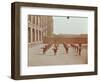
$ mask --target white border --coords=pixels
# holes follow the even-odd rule
[[[20,15],[22,16],[20,18],[21,22],[20,31],[21,35],[20,40],[21,45],[20,46],[21,49],[20,52],[21,50],[20,55],[20,75],[34,75],[47,74],[62,73],[68,73],[81,72],[85,72],[94,71],[94,11],[77,10],[61,9],[57,9],[43,8],[39,8],[33,7],[35,8],[29,7],[21,7],[20,11],[21,11]],[[29,67],[27,66],[28,57],[27,52],[28,54],[28,49],[27,49],[28,47],[27,42],[28,44],[27,40],[28,41],[27,35],[28,35],[27,29],[28,25],[27,21],[27,17],[29,14],[36,15],[43,15],[58,16],[75,16],[88,17],[88,64],[82,65],[69,65],[53,66],[45,66],[33,67]]]

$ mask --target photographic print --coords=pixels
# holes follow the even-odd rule
[[[88,55],[87,50],[88,52],[88,19],[87,17],[83,17],[59,16],[42,16],[28,15],[28,51],[28,66],[37,66],[54,65],[65,65],[82,64],[86,64],[88,63],[87,59]]]
[[[77,76],[92,75],[96,75],[97,73],[97,30],[97,7],[87,6],[68,5],[54,4],[33,3],[19,2],[15,2],[11,4],[11,78],[17,80],[28,79],[47,78],[62,77]]]

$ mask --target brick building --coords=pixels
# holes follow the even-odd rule
[[[31,45],[39,43],[42,43],[43,42],[43,38],[46,37],[52,37],[53,27],[53,20],[52,16],[41,16],[37,15],[39,16],[33,15],[29,15],[28,18],[28,44]]]

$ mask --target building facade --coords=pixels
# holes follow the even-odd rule
[[[28,15],[28,43],[29,45],[33,45],[38,43],[42,43],[44,38],[47,37],[52,37],[53,27],[53,20],[52,16],[40,16],[32,15]]]

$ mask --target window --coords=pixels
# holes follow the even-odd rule
[[[39,31],[39,41],[41,41],[41,31]]]
[[[31,40],[31,29],[32,28],[28,27],[28,41],[30,44]]]
[[[31,15],[28,16],[28,21],[32,22],[31,21]]]
[[[33,16],[33,24],[35,24],[35,16]]]
[[[34,43],[35,39],[35,31],[36,30],[32,29],[33,41]]]
[[[38,30],[36,30],[36,41],[38,41]]]

